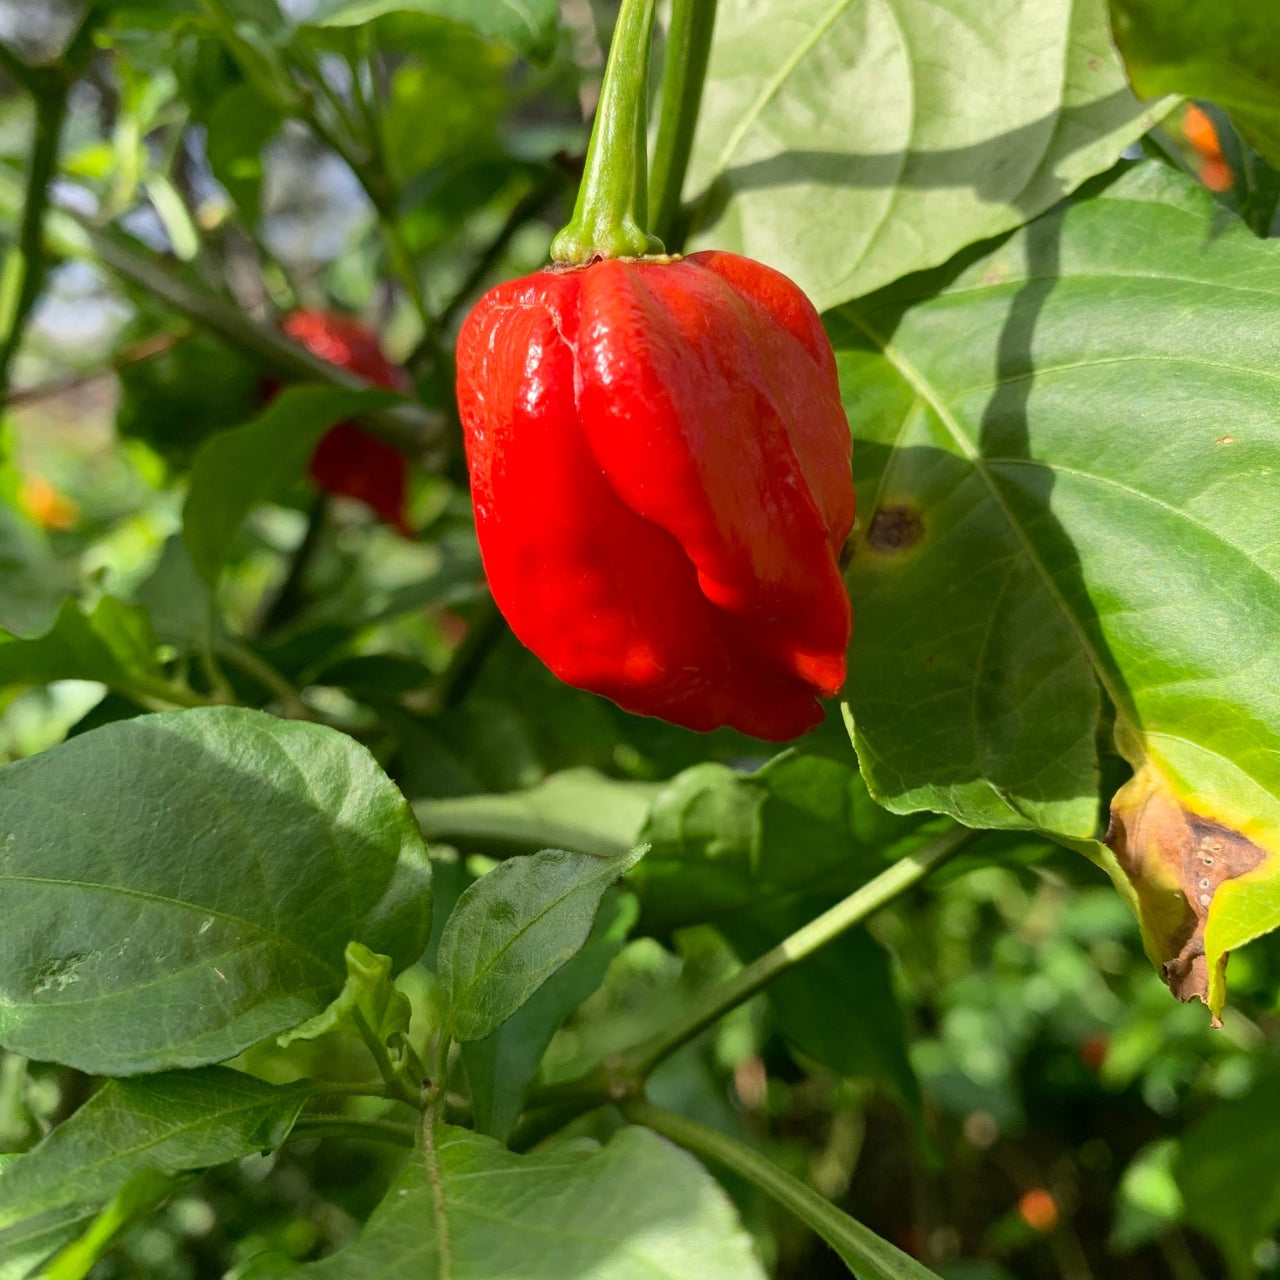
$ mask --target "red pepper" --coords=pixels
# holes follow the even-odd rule
[[[387,523],[408,537],[413,535],[405,513],[409,466],[408,460],[388,443],[367,433],[351,422],[340,422],[323,436],[311,460],[310,476],[323,491],[359,500]],[[386,359],[375,335],[354,319],[336,313],[302,310],[287,315],[281,328],[319,358],[358,374],[376,385],[404,393],[413,390],[406,372]]]
[[[848,424],[840,402],[833,353],[815,310],[792,281],[755,261],[727,253],[704,252],[669,261],[601,259],[583,267],[555,267],[497,287],[482,299],[463,326],[457,349],[459,410],[465,431],[479,541],[493,597],[518,637],[565,682],[608,696],[624,708],[704,731],[727,724],[759,737],[784,741],[814,726],[823,715],[817,700],[840,691],[852,619],[837,560],[855,517]]]

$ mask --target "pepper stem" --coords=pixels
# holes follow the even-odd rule
[[[662,81],[662,99],[650,179],[650,226],[674,252],[682,248],[686,219],[682,216],[681,195],[690,158],[707,67],[716,10],[716,0],[673,0]]]
[[[622,0],[609,54],[586,159],[584,174],[571,220],[552,241],[551,256],[554,262],[582,265],[596,258],[640,257],[664,252],[662,242],[647,232],[647,125],[649,53],[656,0]]]

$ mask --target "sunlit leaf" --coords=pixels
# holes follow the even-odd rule
[[[332,1258],[295,1270],[296,1276],[356,1280],[411,1275],[417,1280],[566,1280],[570,1277],[644,1280],[677,1275],[707,1280],[763,1280],[763,1271],[724,1191],[694,1159],[645,1129],[623,1128],[603,1149],[578,1141],[538,1155],[513,1155],[489,1137],[446,1126],[438,1131],[434,1153],[415,1152],[357,1242]]]
[[[848,582],[857,608],[847,698],[861,766],[875,797],[895,811],[942,810],[975,827],[1034,827],[1084,841],[1099,831],[1098,688],[1116,708],[1116,744],[1141,776],[1121,801],[1113,844],[1141,906],[1148,946],[1180,996],[1205,995],[1220,1010],[1224,954],[1280,923],[1280,889],[1273,870],[1280,843],[1280,577],[1274,530],[1279,491],[1276,371],[1280,364],[1280,250],[1256,239],[1191,181],[1153,163],[1040,220],[996,248],[843,309],[831,317],[857,460],[861,510]],[[1228,840],[1240,844],[1240,857],[1212,861]],[[1143,796],[1162,797],[1139,830]]]
[[[737,250],[786,272],[824,309],[877,288],[906,273],[943,262],[966,244],[1016,226],[1049,207],[1090,176],[1108,168],[1163,110],[1134,100],[1109,37],[1105,0],[995,0],[957,5],[842,0],[722,0],[686,194],[702,202],[693,246]]]

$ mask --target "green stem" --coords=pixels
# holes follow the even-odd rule
[[[67,90],[63,85],[51,91],[41,91],[35,97],[36,123],[21,224],[17,242],[7,259],[3,275],[0,326],[4,329],[0,350],[0,396],[7,394],[11,364],[23,337],[26,323],[42,287],[45,265],[42,228],[50,184],[55,173],[58,148],[67,106]]]
[[[415,1142],[416,1126],[387,1120],[365,1119],[341,1115],[306,1115],[298,1118],[287,1140],[292,1141],[328,1137],[375,1140],[411,1148]]]
[[[645,1126],[694,1153],[750,1181],[821,1236],[862,1280],[938,1280],[936,1274],[831,1204],[814,1190],[777,1166],[765,1156],[717,1130],[658,1107],[639,1097],[623,1103],[621,1109],[631,1122]]]
[[[286,718],[312,720],[317,718],[302,700],[299,691],[286,678],[248,646],[233,640],[222,640],[218,646],[218,651],[223,657],[256,682],[279,702]]]
[[[698,118],[715,17],[716,0],[673,0],[661,89],[661,106],[649,189],[653,231],[675,252],[683,243],[680,202]]]
[[[721,1017],[762,990],[772,980],[890,902],[981,833],[956,825],[916,853],[901,859],[723,983],[705,992],[682,1016],[647,1041],[611,1059],[576,1078],[533,1090],[528,1099],[529,1113],[520,1127],[537,1136],[528,1141],[544,1136],[549,1123],[565,1123],[577,1115],[612,1102],[619,1103],[639,1095],[644,1079],[666,1058],[718,1021]]]
[[[361,1012],[357,1009],[352,1011],[352,1016],[360,1034],[376,1064],[382,1079],[393,1096],[415,1108],[421,1107],[421,1098],[405,1081],[392,1063],[386,1046],[369,1025]]]
[[[473,686],[497,645],[507,633],[507,623],[491,599],[487,599],[479,607],[468,630],[454,651],[446,668],[440,675],[434,689],[437,707],[442,711],[458,706]]]
[[[571,220],[552,242],[551,257],[557,263],[584,264],[597,258],[638,257],[664,253],[662,242],[647,232],[647,88],[650,42],[656,0],[622,0],[611,46],[587,154],[583,179]]]
[[[280,628],[298,613],[305,601],[305,578],[320,544],[327,517],[328,501],[325,493],[318,493],[311,504],[303,537],[289,559],[285,577],[276,593],[264,609],[257,630],[258,634],[267,634]]]
[[[313,1080],[304,1082],[316,1097],[370,1097],[396,1101],[401,1101],[399,1094],[382,1085],[368,1082],[356,1082]]]
[[[442,331],[446,330],[501,258],[517,232],[543,209],[559,191],[563,184],[563,177],[555,170],[549,170],[538,182],[518,200],[499,232],[478,257],[462,283],[434,319],[432,328],[423,340],[424,344],[434,342]],[[419,356],[420,351],[415,351],[410,363]]]
[[[288,376],[344,388],[365,389],[373,385],[358,376],[318,358],[276,328],[250,320],[239,308],[189,281],[133,247],[124,235],[96,228],[71,216],[80,226],[94,255],[113,273],[165,303],[189,319]],[[361,420],[374,433],[412,457],[439,446],[445,435],[443,416],[409,401],[361,415]]]
[[[58,154],[71,89],[92,51],[92,32],[98,18],[90,7],[58,62],[50,67],[29,67],[6,46],[0,45],[3,55],[0,61],[34,97],[35,127],[17,242],[6,260],[0,293],[0,402],[7,396],[11,365],[23,338],[27,322],[41,291],[46,268],[44,226],[51,184],[56,174]]]
[[[182,685],[157,677],[137,675],[117,686],[119,692],[138,701],[142,706],[154,703],[163,704],[164,709],[173,707],[188,708],[219,705],[217,700],[197,693]]]
[[[719,1020],[727,1012],[745,1002],[776,978],[903,893],[979,833],[957,825],[917,852],[903,858],[749,964],[725,982],[703,993],[682,1016],[647,1042],[621,1055],[623,1072],[642,1080],[664,1059]]]

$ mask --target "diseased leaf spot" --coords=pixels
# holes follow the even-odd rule
[[[61,992],[79,980],[79,973],[83,965],[98,958],[99,953],[95,951],[87,951],[60,957],[51,957],[40,966],[33,978],[31,993],[33,997],[50,991]]]
[[[887,504],[881,506],[874,515],[867,536],[868,547],[879,553],[890,555],[908,551],[923,538],[925,530],[924,521],[916,509],[905,504]]]
[[[1187,809],[1150,765],[1144,766],[1115,797],[1106,842],[1136,890],[1146,932],[1160,953],[1163,979],[1177,998],[1207,1000],[1209,972],[1203,937],[1214,895],[1221,884],[1256,869],[1267,858],[1264,850],[1230,827]]]

